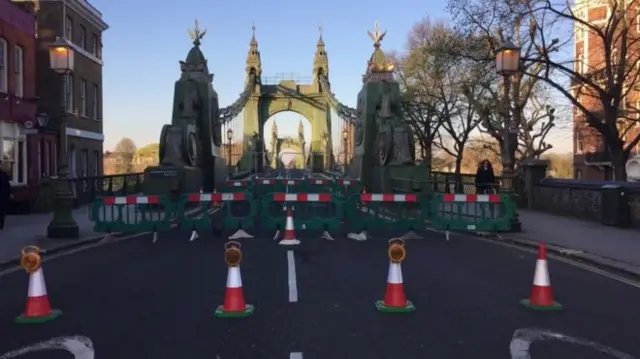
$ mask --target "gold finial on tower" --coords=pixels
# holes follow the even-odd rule
[[[206,35],[207,31],[206,29],[202,30],[201,30],[199,26],[199,22],[196,18],[195,22],[195,26],[193,30],[189,29],[188,30],[190,37],[193,41],[194,46],[199,46],[200,44],[200,40]]]
[[[321,22],[318,27],[319,33],[320,38],[322,38],[323,34],[323,26]]]
[[[374,28],[374,32],[368,31],[367,32],[369,36],[374,42],[374,47],[378,48],[379,47],[380,47],[382,41],[386,35],[387,31],[386,30],[381,33],[379,28],[379,24],[376,20]]]
[[[256,30],[255,19],[252,23],[252,37],[255,38],[255,34]]]

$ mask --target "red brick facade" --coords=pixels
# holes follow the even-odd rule
[[[574,178],[578,179],[599,180],[613,180],[613,173],[609,157],[600,135],[596,130],[588,127],[580,110],[574,106],[573,111],[573,128]],[[576,62],[575,66],[576,72],[585,73],[604,68],[605,63],[603,45],[599,37],[576,24],[574,31],[575,39],[575,46],[574,51]],[[607,25],[609,15],[605,2],[598,6],[593,0],[589,8],[583,5],[584,1],[576,1],[576,5],[573,10],[576,15],[590,23]],[[632,116],[637,116],[635,113],[640,113],[640,92],[634,88],[630,91],[621,106],[621,110],[628,110],[634,113]],[[599,99],[584,95],[579,100],[589,111],[597,111],[601,106]],[[629,32],[629,36],[640,36],[640,23],[638,23],[638,13],[634,10],[629,16],[631,28]],[[636,124],[625,136],[625,140],[633,140],[640,132],[640,125]],[[637,62],[638,50],[629,50],[631,54],[628,64]],[[640,146],[632,150],[632,155],[640,150]],[[632,43],[637,40],[628,40]]]

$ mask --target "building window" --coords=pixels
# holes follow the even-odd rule
[[[98,151],[94,151],[94,158],[93,171],[92,175],[97,177],[98,176],[100,175],[100,162],[101,164],[100,157],[100,152]]]
[[[86,149],[81,151],[81,177],[88,177],[89,168],[88,159],[88,149],[87,151]]]
[[[93,105],[92,114],[94,119],[99,120],[101,116],[100,115],[100,109],[99,105],[100,99],[100,89],[98,85],[94,85],[93,88],[93,98],[92,107]]]
[[[80,25],[80,37],[79,41],[80,41],[79,45],[84,49],[88,48],[87,47],[86,38],[86,30],[84,26]]]
[[[65,22],[65,38],[70,41],[73,41],[73,20],[71,17],[67,16]]]
[[[73,74],[66,74],[65,77],[65,99],[64,97],[66,111],[73,114],[74,108],[74,78]]]
[[[575,69],[575,71],[579,73],[583,73],[585,60],[582,47],[576,50]]]
[[[2,123],[0,130],[2,137],[0,137],[0,157],[3,163],[7,166],[9,178],[12,185],[21,185],[26,184],[27,175],[26,158],[26,144],[24,138],[19,138],[19,133],[17,125],[5,123]]]
[[[81,115],[86,117],[88,108],[87,103],[87,82],[85,79],[81,79],[80,88],[80,113]]]
[[[14,48],[14,71],[15,79],[14,94],[18,97],[24,97],[24,70],[23,66],[24,62],[24,55],[23,48],[16,45]]]
[[[98,35],[94,34],[93,33],[92,40],[92,44],[91,53],[95,56],[99,58],[99,39]]]
[[[41,140],[43,141],[44,148],[42,152],[43,159],[41,161],[41,166],[42,164],[41,171],[43,176],[50,176],[50,171],[51,145],[50,141]]]
[[[8,51],[8,45],[6,40],[0,37],[0,93],[8,93],[8,63],[7,59]]]
[[[577,153],[582,153],[584,150],[584,142],[581,135],[579,131],[576,131],[576,149]]]

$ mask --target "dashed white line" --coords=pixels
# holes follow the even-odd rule
[[[302,352],[294,352],[290,353],[290,359],[303,359],[303,355]]]
[[[294,252],[291,250],[287,251],[288,273],[289,302],[293,303],[298,301],[298,293],[297,284],[295,263]],[[291,353],[291,355],[296,354],[300,354],[300,356],[295,358],[302,358],[301,353]],[[291,358],[294,358],[293,355]]]

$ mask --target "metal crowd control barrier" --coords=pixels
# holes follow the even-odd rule
[[[351,196],[356,195],[361,193],[363,188],[361,182],[357,180],[337,179],[334,185],[335,193],[346,198]]]
[[[100,197],[90,204],[89,213],[91,220],[95,222],[94,227],[94,232],[109,233],[135,233],[151,231],[155,232],[167,230],[171,228],[171,223],[175,215],[175,206],[167,196],[152,195],[148,196],[124,196]]]
[[[365,193],[351,196],[347,202],[345,217],[345,222],[352,231],[365,231],[373,229],[398,230],[410,231],[414,230],[425,229],[428,212],[428,207],[427,202],[417,195],[413,194],[379,194]]]
[[[470,195],[462,194],[435,194],[430,202],[431,224],[435,229],[466,231],[507,231],[511,229],[511,221],[515,216],[515,204],[510,196],[497,194]]]
[[[307,192],[312,193],[334,193],[334,181],[329,179],[306,179],[306,188]]]
[[[254,191],[257,197],[261,198],[266,195],[277,192],[290,193],[306,193],[306,188],[305,183],[299,179],[256,179],[254,183]]]
[[[195,230],[202,229],[209,229],[213,227],[213,214],[218,211],[221,211],[222,217],[222,228],[227,229],[235,229],[252,228],[254,224],[254,219],[256,210],[255,203],[251,195],[243,192],[237,192],[235,193],[205,193],[187,194],[182,196],[178,205],[179,225],[181,229]],[[201,215],[196,217],[191,217],[187,215],[189,206],[194,204],[202,206],[203,210]],[[222,207],[217,206],[222,203]]]
[[[322,230],[339,229],[342,216],[342,201],[329,193],[273,193],[264,197],[262,201],[262,214],[261,216],[263,227],[273,229],[285,229],[286,210],[289,206],[293,211],[295,229]]]
[[[254,182],[250,180],[232,180],[226,182],[224,192],[236,193],[239,192],[247,192],[252,191]]]

